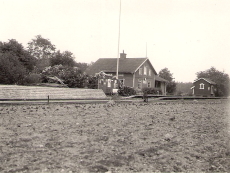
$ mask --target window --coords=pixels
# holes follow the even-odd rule
[[[151,81],[147,81],[147,87],[150,88],[151,86]]]
[[[142,75],[142,68],[139,68],[139,75]]]
[[[138,80],[138,89],[141,89],[142,87],[142,81],[140,80]]]
[[[108,87],[111,87],[111,79],[108,79]]]
[[[151,76],[151,69],[149,69],[149,76]]]
[[[204,89],[204,84],[202,83],[201,82],[199,90],[200,89]]]
[[[118,89],[118,82],[115,78],[114,83],[114,89]]]
[[[144,66],[144,75],[147,75],[147,66]]]

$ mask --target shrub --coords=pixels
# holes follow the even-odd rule
[[[1,54],[0,52],[0,83],[3,84],[22,84],[24,83],[24,79],[27,74],[26,68],[24,67],[18,59],[18,57],[9,53]]]
[[[40,83],[41,81],[41,75],[39,74],[32,73],[30,74],[29,75],[25,77],[25,83],[27,84]]]
[[[136,92],[133,88],[126,86],[122,87],[121,86],[118,90],[118,94],[122,96],[129,96],[137,94],[136,93]]]
[[[93,89],[97,89],[98,87],[98,81],[97,77],[88,76],[86,82],[86,86],[89,88]]]
[[[145,92],[147,92],[147,94],[162,94],[162,90],[158,88],[143,88],[142,90],[143,94]]]

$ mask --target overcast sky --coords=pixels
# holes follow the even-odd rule
[[[207,70],[212,66],[216,67],[220,71],[230,74],[230,0],[125,0],[121,0],[120,42],[119,49],[121,53],[124,50],[128,58],[143,57],[148,57],[157,72],[166,67],[169,69],[176,81],[183,82],[193,82],[196,77],[196,72]],[[118,42],[119,14],[120,0],[0,0],[0,20],[1,24],[0,35],[0,41],[6,42],[10,39],[15,39],[26,48],[28,42],[35,38],[36,35],[40,35],[44,38],[49,39],[56,47],[62,51],[68,50],[74,54],[77,62],[94,62],[99,58],[116,58],[118,54]]]

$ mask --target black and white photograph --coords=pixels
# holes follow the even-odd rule
[[[0,0],[0,158],[0,172],[5,173],[121,173],[187,172],[230,172],[230,34],[230,0],[88,0]]]

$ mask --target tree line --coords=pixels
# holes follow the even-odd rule
[[[49,76],[55,76],[58,78],[62,79],[65,84],[69,87],[75,87],[84,88],[82,87],[96,88],[97,81],[94,77],[87,76],[84,72],[85,70],[91,64],[76,62],[74,56],[72,52],[68,51],[61,52],[60,50],[56,50],[56,46],[48,39],[43,38],[41,35],[37,35],[36,37],[29,42],[26,48],[15,39],[11,39],[7,42],[0,42],[0,84],[7,84],[30,85],[36,83],[42,83],[47,81]]]
[[[28,85],[41,83],[50,81],[50,76],[54,76],[60,79],[69,87],[75,87],[82,88],[86,87],[91,88],[97,88],[97,78],[95,77],[89,76],[83,72],[92,64],[83,63],[75,62],[75,57],[72,52],[68,51],[63,51],[57,50],[55,45],[48,39],[43,38],[41,35],[37,35],[35,38],[28,42],[26,49],[17,40],[13,39],[8,40],[8,42],[0,42],[0,84],[11,84]],[[210,69],[204,71],[196,72],[197,78],[207,78],[211,80],[217,84],[216,96],[228,96],[230,88],[230,80],[229,75],[216,69],[215,67],[211,67]],[[187,91],[189,90],[188,88],[191,83],[186,84],[186,86],[181,83],[176,83],[174,79],[173,75],[167,67],[159,71],[159,76],[169,81],[166,89],[167,93],[173,94],[177,94],[182,91],[178,90],[178,88],[182,88]]]

